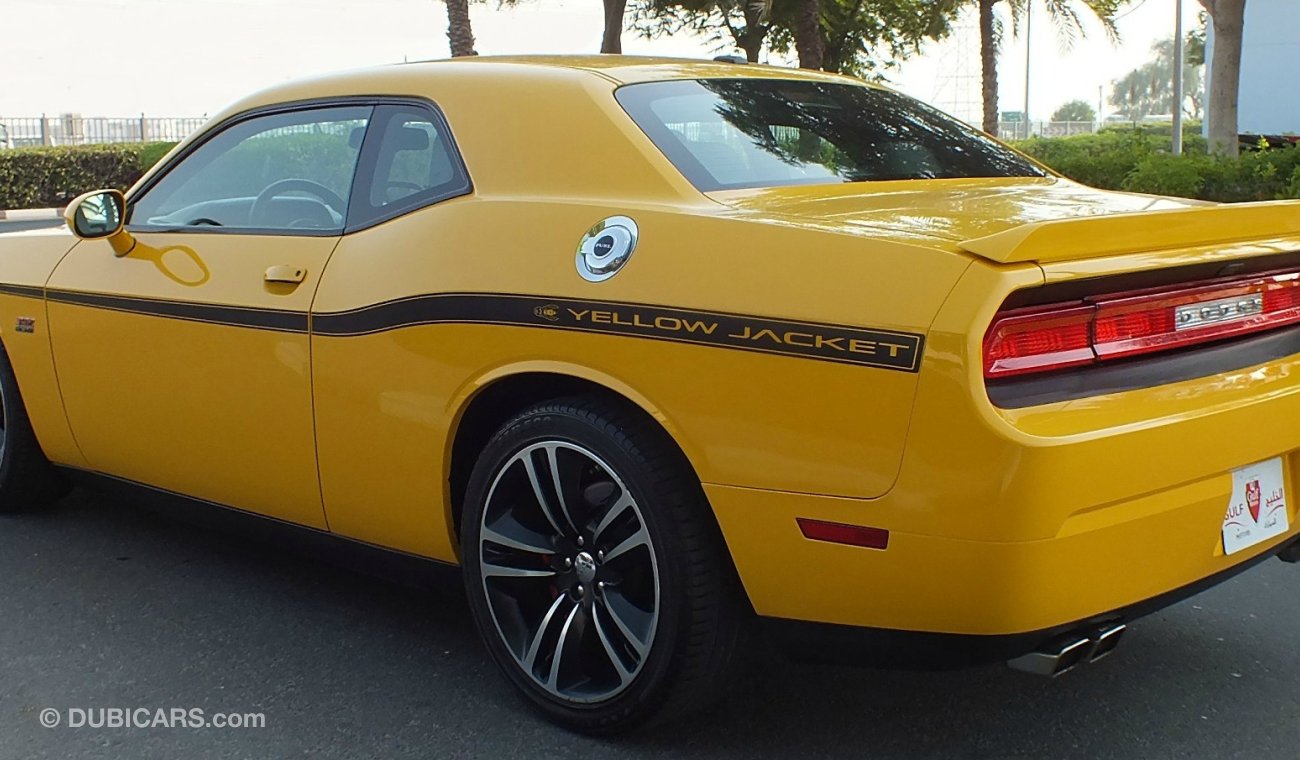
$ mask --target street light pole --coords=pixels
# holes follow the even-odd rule
[[[1029,109],[1030,91],[1031,47],[1032,13],[1033,0],[1029,0],[1026,4],[1026,31],[1025,38],[1026,44],[1025,83],[1024,106],[1022,116],[1025,126],[1025,138],[1029,139],[1031,132]]]
[[[1175,0],[1176,16],[1174,45],[1173,98],[1173,119],[1172,152],[1175,156],[1183,154],[1183,136],[1182,132],[1183,118],[1182,109],[1184,97],[1184,53],[1182,0]]]

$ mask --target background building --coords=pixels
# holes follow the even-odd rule
[[[1245,134],[1283,135],[1300,133],[1300,37],[1300,3],[1295,0],[1249,0],[1246,4],[1239,102],[1239,132]],[[1205,82],[1208,93],[1213,45],[1213,26],[1208,24],[1206,78]]]

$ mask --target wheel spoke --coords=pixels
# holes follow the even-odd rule
[[[607,509],[600,522],[593,531],[593,540],[598,541],[605,530],[613,523],[615,519],[626,511],[634,506],[634,502],[628,492],[624,489],[618,499]]]
[[[577,534],[577,529],[565,497],[565,493],[561,483],[560,470],[557,458],[557,446],[553,445],[546,447],[548,465],[551,472],[552,482],[558,503],[559,510],[570,530]]]
[[[550,626],[557,612],[569,598],[561,593],[553,602],[543,617],[521,662],[523,666],[530,674],[534,672],[535,664],[546,632]]]
[[[484,526],[481,535],[482,540],[505,547],[532,554],[547,555],[555,553],[554,547],[543,543],[544,539],[539,536],[530,536],[525,539],[509,536],[489,526]]]
[[[532,451],[527,451],[522,456],[522,461],[524,465],[537,503],[547,521],[559,536],[567,533],[566,528],[561,528],[562,524],[568,526],[571,531],[568,518],[561,505],[559,510],[561,517],[557,520],[555,509],[546,495],[532,458]]]
[[[636,652],[639,658],[644,658],[648,647],[639,635],[634,634],[620,612],[618,612],[608,598],[609,590],[600,599],[601,607],[608,615],[624,638]]]
[[[607,563],[627,552],[637,547],[649,545],[649,536],[644,526],[640,526],[634,533],[614,547],[605,552],[604,559]]]
[[[562,657],[567,644],[574,620],[581,609],[581,605],[575,604],[565,621],[557,639],[547,679],[547,687],[553,692],[558,690],[557,685]]]
[[[598,638],[601,643],[607,658],[616,670],[620,681],[620,685],[625,685],[631,678],[633,672],[626,667],[600,621],[600,616],[593,611],[591,618],[595,626]]]
[[[521,568],[490,563],[485,559],[482,563],[482,572],[485,577],[541,578],[548,578],[556,576],[556,571],[549,569],[541,569]]]

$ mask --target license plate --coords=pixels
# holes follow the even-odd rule
[[[1232,492],[1222,528],[1225,554],[1230,555],[1287,532],[1289,528],[1288,513],[1284,483],[1282,458],[1275,458],[1234,470]]]

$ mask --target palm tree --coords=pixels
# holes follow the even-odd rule
[[[447,33],[452,57],[473,56],[478,55],[474,48],[474,38],[469,13],[468,0],[445,0],[448,20],[448,29]]]
[[[983,129],[991,135],[997,135],[999,117],[998,98],[997,61],[1003,34],[1002,26],[994,13],[995,6],[1004,1],[1009,6],[1013,28],[1018,27],[1019,21],[1029,10],[1029,4],[1035,0],[976,0],[978,4],[981,52],[983,115]],[[1100,21],[1111,40],[1117,39],[1115,20],[1116,12],[1130,0],[1039,0],[1046,8],[1064,43],[1068,46],[1084,33],[1082,20],[1075,5],[1083,5]]]
[[[825,49],[821,21],[821,7],[820,0],[798,0],[794,23],[794,34],[799,67],[816,70],[823,68]]]
[[[603,0],[604,12],[604,30],[602,38],[601,53],[622,54],[621,36],[627,0]]]

